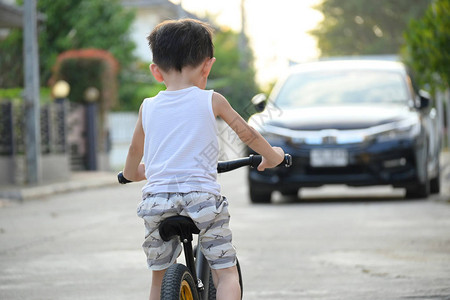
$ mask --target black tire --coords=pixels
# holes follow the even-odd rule
[[[271,191],[263,190],[257,188],[251,184],[250,183],[249,191],[250,195],[250,199],[252,203],[259,204],[267,204],[271,202],[271,196],[272,192]]]
[[[190,272],[186,266],[181,264],[175,264],[168,268],[165,274],[162,282],[161,295],[161,299],[168,300],[176,300],[187,299],[199,300],[199,298],[196,285],[192,276]]]
[[[208,300],[216,300],[216,290],[213,282],[212,273],[210,269],[209,278],[209,285],[208,296]],[[241,300],[243,297],[243,283],[241,271],[239,262],[237,259],[237,268],[239,276],[239,281],[241,293]]]
[[[281,193],[285,201],[292,202],[296,202],[299,198],[299,193],[298,195],[299,189],[291,189],[287,190],[281,191]]]
[[[422,169],[424,173],[423,178],[424,176],[423,181],[422,183],[418,177],[418,179],[415,183],[406,187],[406,193],[405,197],[409,199],[427,198],[429,196],[430,192],[430,180],[428,174],[428,170],[427,161],[428,161],[425,157],[423,161],[423,166],[421,166],[421,171]],[[417,165],[416,168],[420,168]],[[424,148],[427,149],[427,147]]]
[[[405,197],[409,199],[427,198],[429,196],[430,192],[430,181],[426,179],[425,183],[421,183],[419,182],[414,185],[406,187],[406,193]]]
[[[440,192],[440,170],[438,170],[436,177],[430,180],[430,193],[433,194],[439,194]]]
[[[298,195],[298,189],[291,189],[287,190],[281,191],[281,193],[283,196],[292,197],[297,197]]]
[[[209,281],[208,296],[208,300],[215,300],[216,298],[216,290],[214,284],[211,270],[210,269],[209,276]]]

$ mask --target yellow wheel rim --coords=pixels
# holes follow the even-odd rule
[[[181,284],[180,295],[180,300],[193,300],[193,297],[191,289],[187,281],[185,280],[183,280]]]

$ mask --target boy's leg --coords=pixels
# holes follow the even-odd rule
[[[200,230],[200,244],[202,252],[212,267],[213,278],[216,288],[216,300],[222,300],[226,299],[233,300],[240,300],[240,294],[239,275],[235,264],[236,260],[236,252],[232,244],[232,233],[229,227],[229,222],[230,216],[228,212],[228,202],[225,197],[204,193],[190,193],[185,196],[184,200],[186,204],[181,214],[185,214],[195,221],[196,225]]]
[[[163,270],[159,271],[152,271],[152,281],[151,285],[150,296],[149,300],[160,300],[161,289],[162,283],[163,278],[166,271],[167,270]]]
[[[241,300],[241,294],[239,280],[239,276],[236,265],[232,267],[223,269],[211,269],[213,277],[215,288],[216,286],[216,300]]]

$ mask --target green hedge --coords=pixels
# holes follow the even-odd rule
[[[24,89],[22,88],[10,88],[6,89],[0,89],[0,102],[11,101],[15,103],[19,103],[23,101],[23,97]],[[40,91],[40,103],[42,104],[46,104],[51,102],[52,100],[51,93],[51,89],[49,88],[42,88],[41,86]]]
[[[158,83],[146,83],[126,82],[122,82],[120,86],[119,95],[119,105],[115,109],[122,111],[138,111],[143,99],[151,97],[157,95],[159,91],[166,89],[164,84]]]

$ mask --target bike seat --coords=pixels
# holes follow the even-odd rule
[[[159,226],[159,232],[161,237],[164,241],[168,241],[176,235],[180,237],[181,241],[187,240],[192,242],[192,234],[198,234],[200,231],[195,224],[191,218],[184,216],[174,216],[163,220]]]

